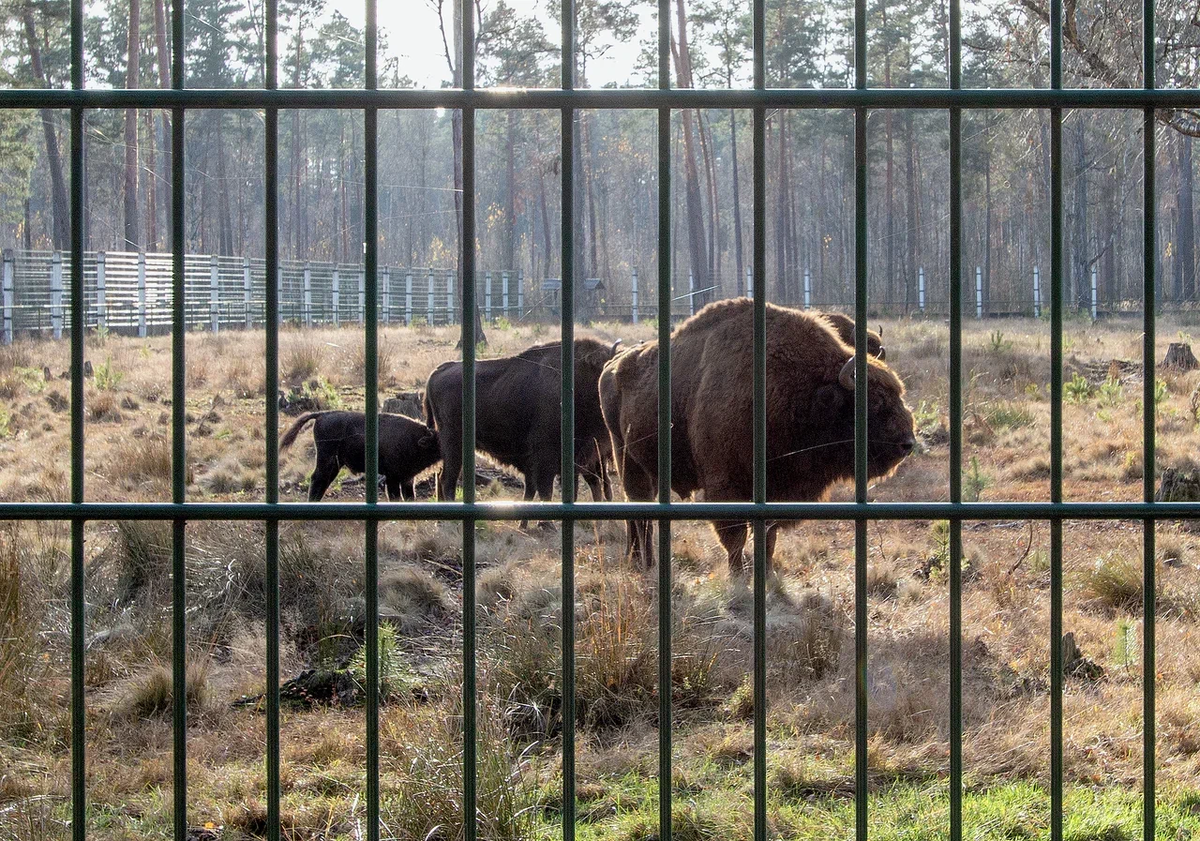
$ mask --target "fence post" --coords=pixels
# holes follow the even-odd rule
[[[747,266],[746,271],[745,284],[746,296],[752,299],[753,297],[753,285],[752,268]]]
[[[430,269],[427,278],[427,309],[426,322],[427,326],[433,326],[434,322],[434,274],[432,269]]]
[[[631,277],[631,312],[632,324],[639,324],[639,300],[638,277],[637,269],[633,267]]]
[[[60,252],[56,251],[52,254],[51,263],[50,282],[51,304],[51,321],[53,338],[57,340],[62,338],[63,313],[62,308],[62,260]]]
[[[919,308],[921,312],[925,312],[925,275],[923,267],[920,267],[918,274],[918,298]]]
[[[455,280],[453,272],[447,272],[447,324],[451,325],[455,324],[454,280]]]
[[[336,265],[332,271],[332,277],[331,281],[332,287],[332,322],[335,326],[339,324],[340,290],[340,276]]]
[[[1098,273],[1096,268],[1093,264],[1091,271],[1091,317],[1093,322],[1097,320],[1098,314],[1098,294],[1097,279]]]
[[[105,252],[101,251],[96,253],[96,274],[97,316],[96,320],[97,328],[102,330],[106,328],[106,257]]]
[[[138,318],[138,337],[145,338],[147,334],[147,313],[146,290],[146,260],[144,252],[138,252],[137,263]]]
[[[382,273],[382,299],[383,321],[386,323],[390,322],[390,267],[384,267]]]
[[[977,266],[976,269],[976,319],[982,319],[983,312],[982,277],[981,267]]]
[[[485,318],[489,324],[492,320],[492,276],[490,271],[485,273]]]
[[[811,277],[809,269],[804,269],[804,276],[803,280],[804,286],[804,309],[807,310],[811,309]]]
[[[523,319],[525,314],[524,307],[524,293],[523,270],[518,270],[517,275],[517,303],[518,317]]]
[[[215,255],[210,255],[210,294],[209,298],[210,320],[211,333],[219,333],[219,278],[218,257]]]
[[[252,328],[253,324],[252,297],[252,286],[251,267],[249,258],[244,257],[242,266],[243,278],[244,328],[248,330]]]
[[[2,299],[3,313],[2,334],[3,344],[11,344],[14,339],[13,309],[14,305],[14,253],[12,249],[4,249],[3,254],[2,289]]]
[[[1034,308],[1034,314],[1036,318],[1041,318],[1041,295],[1040,284],[1039,267],[1035,265],[1033,268],[1033,286]]]
[[[410,270],[405,277],[405,326],[411,326],[412,322],[412,308],[413,304],[412,287],[412,274]]]
[[[501,273],[502,293],[502,306],[503,316],[507,319],[509,316],[509,288],[510,272],[506,271]]]
[[[304,322],[307,327],[312,327],[312,276],[310,263],[306,261],[303,268],[303,296]]]
[[[365,323],[365,273],[361,270],[358,275],[358,323]]]
[[[277,288],[277,299],[279,303],[277,319],[277,324],[282,325],[285,319],[284,312],[284,303],[283,286],[284,270],[281,263],[277,270],[276,284]],[[264,312],[264,325],[265,323],[265,310]]]
[[[695,292],[694,277],[691,269],[689,269],[688,284],[689,310],[689,315],[695,315],[694,294]]]

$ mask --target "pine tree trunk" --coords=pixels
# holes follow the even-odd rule
[[[1181,268],[1181,301],[1192,301],[1195,297],[1195,260],[1193,190],[1192,137],[1182,136],[1180,146],[1179,234],[1179,261]]]
[[[124,203],[124,237],[126,250],[135,251],[140,249],[138,205],[138,146],[137,109],[130,108],[125,111],[125,128],[124,132],[125,150]],[[132,90],[139,87],[140,33],[140,0],[129,0],[129,20],[127,48],[126,88]]]
[[[51,233],[54,248],[59,251],[68,248],[70,241],[70,215],[63,172],[63,166],[57,136],[55,113],[50,109],[41,109],[40,113],[47,151],[47,158],[52,184],[52,203],[53,215]],[[22,11],[25,33],[30,51],[31,67],[35,81],[43,88],[49,87],[42,66],[41,50],[37,39],[33,16],[30,6],[25,6]]]
[[[908,312],[917,300],[918,251],[919,227],[917,220],[918,188],[915,171],[916,141],[913,113],[909,110],[906,114],[906,136],[908,148],[905,158],[906,190],[907,203],[905,223],[907,230],[906,234],[907,256],[906,276],[904,282],[905,311]]]
[[[163,177],[156,178],[154,188],[157,194],[157,206],[165,211],[171,205],[170,184],[170,174],[172,167],[172,152],[168,139],[171,133],[169,112],[163,108],[160,112],[157,145],[163,149],[162,168]],[[155,28],[155,45],[159,84],[160,88],[170,88],[170,55],[166,35],[165,0],[153,0]],[[156,237],[154,247],[158,247]]]
[[[730,109],[730,126],[733,196],[733,210],[735,253],[735,287],[739,296],[744,295],[746,291],[744,287],[745,277],[744,269],[742,224],[740,202],[739,172],[738,163],[736,113],[734,109]]]

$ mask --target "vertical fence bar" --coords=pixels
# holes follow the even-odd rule
[[[147,306],[146,283],[146,262],[144,252],[139,252],[137,256],[137,284],[138,336],[143,339],[147,334]]]
[[[405,277],[405,326],[412,326],[413,297],[412,288],[412,274],[410,270]]]
[[[434,325],[434,275],[432,269],[430,269],[427,278],[427,297],[426,322],[428,326]]]
[[[485,273],[485,319],[490,323],[492,320],[492,273],[489,271]]]
[[[924,313],[925,309],[925,273],[923,267],[921,267],[918,272],[918,304],[920,312]]]
[[[1062,502],[1063,299],[1064,217],[1063,199],[1062,107],[1050,109],[1051,149],[1051,407],[1051,503]],[[1063,543],[1061,518],[1051,520],[1050,596],[1050,731],[1051,841],[1063,841],[1063,675],[1062,634]],[[1050,73],[1051,89],[1062,89],[1062,0],[1051,0],[1050,43],[1051,60]]]
[[[747,287],[753,299],[754,352],[753,377],[753,502],[766,502],[767,464],[766,415],[766,107],[758,106],[753,109],[753,238],[752,277],[747,277]],[[757,517],[753,522],[753,709],[754,766],[753,771],[754,816],[753,841],[766,841],[768,834],[767,820],[766,693],[766,523]],[[752,12],[753,88],[760,91],[766,88],[765,67],[766,0],[753,0]]]
[[[446,302],[447,314],[446,323],[452,326],[455,322],[455,308],[454,293],[455,279],[452,272],[448,272],[446,276]],[[473,301],[475,300],[474,287],[472,284],[472,291],[471,296]]]
[[[519,317],[524,317],[524,287],[523,270],[517,270],[517,312]]]
[[[172,502],[183,503],[186,495],[186,395],[185,332],[186,328],[185,269],[185,159],[184,108],[172,108],[172,258],[173,280],[172,315]],[[186,612],[185,549],[186,521],[180,518],[173,521],[172,610],[173,745],[174,761],[174,830],[176,839],[187,838],[187,785]],[[184,87],[185,73],[184,0],[172,0],[172,87],[178,90]]]
[[[1146,108],[1143,117],[1143,381],[1143,502],[1155,502],[1156,434],[1155,376],[1150,374],[1156,370],[1156,223],[1157,209],[1156,186],[1156,125],[1154,108]],[[1156,519],[1147,517],[1143,525],[1143,838],[1150,841],[1156,837]],[[1143,63],[1144,89],[1150,91],[1156,87],[1155,46],[1155,0],[1143,0]]]
[[[954,505],[962,502],[962,287],[962,110],[954,106],[949,113],[949,144],[950,190],[949,194],[950,300],[949,416],[950,434],[949,498]],[[949,645],[950,649],[949,724],[950,767],[949,784],[950,811],[949,818],[950,841],[963,841],[962,794],[963,754],[962,695],[962,560],[961,519],[955,517],[950,520],[949,549]],[[961,0],[950,0],[949,86],[953,90],[961,90]]]
[[[11,344],[14,340],[14,255],[12,249],[5,249],[3,253],[2,274],[2,299],[3,315],[2,334],[3,344]]]
[[[364,375],[365,401],[365,468],[366,502],[369,508],[378,504],[378,301],[378,110],[368,107],[364,114],[364,260],[363,270],[359,277],[360,319],[365,322],[364,355],[366,361]],[[366,711],[367,841],[378,841],[380,833],[379,703],[380,699],[378,574],[378,520],[371,518],[365,523],[366,683]],[[377,0],[366,0],[365,86],[369,90],[377,89]],[[464,592],[469,580],[464,579]],[[475,588],[473,579],[468,586]]]
[[[509,306],[509,289],[511,272],[507,271],[501,272],[502,294],[502,307],[503,315],[506,319],[510,317]]]
[[[462,129],[462,239],[460,243],[462,276],[462,334],[463,372],[462,389],[463,435],[462,446],[463,503],[475,503],[475,443],[476,439],[475,380],[477,303],[476,298],[476,164],[475,109],[465,106],[461,111]],[[476,594],[475,519],[464,519],[462,528],[463,550],[463,719],[464,737],[463,770],[464,841],[477,841],[477,739]],[[461,21],[462,53],[461,77],[463,90],[475,90],[475,45],[474,16],[464,3]],[[453,288],[450,280],[447,285],[448,315],[453,315]]]
[[[210,293],[209,297],[210,327],[212,333],[218,333],[220,325],[219,292],[219,264],[217,255],[210,255]]]
[[[55,340],[60,340],[62,336],[63,324],[63,292],[62,261],[61,252],[55,251],[52,255],[50,269],[50,307],[52,334]]]
[[[84,304],[83,265],[84,231],[83,221],[84,153],[84,117],[82,108],[71,108],[70,122],[71,306],[71,400],[70,413],[71,435],[71,502],[77,504],[84,503],[85,450],[84,427],[84,340],[83,317]],[[71,521],[70,643],[71,653],[71,830],[73,841],[82,841],[86,836],[86,804],[85,635],[86,629],[84,532],[85,522],[78,518]],[[72,0],[70,5],[71,71],[72,89],[79,90],[84,87],[83,0]],[[12,303],[12,251],[4,250],[4,322],[6,343],[12,341],[11,309]],[[103,259],[98,264],[98,288],[101,299],[100,312],[103,320]]]
[[[279,289],[268,280],[279,273],[278,140],[278,108],[267,108],[265,112],[265,186],[264,201],[265,223],[265,352],[266,384],[265,393],[266,503],[279,503],[278,393],[279,389],[278,352],[279,322]],[[279,522],[270,519],[265,525],[266,603],[266,741],[267,841],[280,841],[281,832],[280,819],[280,599],[279,576]],[[278,0],[266,0],[264,9],[266,57],[265,85],[269,90],[278,88]],[[247,316],[249,320],[249,270],[246,266]],[[311,316],[311,298],[306,296],[306,309]]]
[[[1091,318],[1094,323],[1097,319],[1098,311],[1098,292],[1097,287],[1098,273],[1097,268],[1093,266],[1090,273],[1090,310]]]
[[[866,502],[868,476],[867,463],[867,382],[866,325],[867,263],[867,109],[855,108],[855,384],[855,500],[860,503]],[[855,522],[855,653],[856,672],[855,797],[855,836],[858,841],[867,841],[868,817],[867,729],[868,725],[867,648],[867,522],[858,518]],[[861,91],[867,89],[866,0],[855,0],[854,45],[855,87]]]
[[[575,198],[574,163],[576,154],[581,154],[574,144],[575,110],[569,107],[561,110],[561,240],[560,259],[562,270],[561,350],[561,483],[563,504],[575,503],[574,414],[574,355],[575,223],[574,204]],[[576,818],[576,777],[575,588],[575,560],[574,521],[562,520],[561,564],[563,704],[562,724],[563,841],[574,841]],[[563,0],[561,7],[561,28],[562,46],[561,83],[563,91],[574,89],[576,52],[574,0]],[[505,309],[507,313],[507,278],[504,289]]]
[[[672,465],[671,460],[671,423],[672,419],[670,338],[672,286],[671,243],[671,109],[660,108],[657,115],[658,215],[658,341],[659,348],[658,385],[658,501],[664,505],[670,502]],[[657,604],[658,638],[659,731],[658,756],[659,839],[670,839],[673,835],[673,727],[671,698],[672,620],[671,590],[672,572],[671,544],[672,524],[665,518],[659,520]],[[658,0],[658,89],[671,89],[670,66],[670,0]]]
[[[102,251],[96,253],[97,327],[103,330],[107,328],[106,278],[106,253]]]

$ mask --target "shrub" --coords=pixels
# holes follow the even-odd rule
[[[1143,572],[1141,559],[1114,553],[1098,558],[1092,566],[1079,574],[1077,584],[1081,593],[1093,606],[1114,612],[1137,612],[1142,607],[1143,593]]]
[[[378,630],[378,663],[379,697],[383,700],[409,695],[420,685],[420,679],[400,658],[400,654],[397,644],[397,628],[389,622],[380,622]],[[364,643],[353,655],[348,666],[349,673],[361,691],[365,694],[367,682],[367,648]]]
[[[323,352],[322,346],[312,338],[305,338],[291,343],[283,359],[282,372],[285,380],[297,383],[313,377],[319,372]]]
[[[988,408],[985,418],[989,425],[995,428],[1020,428],[1032,425],[1034,421],[1032,414],[1026,409],[1015,404],[1006,402],[1002,404],[994,405]]]
[[[117,535],[116,554],[119,583],[118,587],[125,598],[134,597],[150,583],[166,581],[169,577],[172,565],[172,526],[167,522],[130,520],[117,522]]]
[[[101,391],[109,391],[117,389],[124,378],[124,374],[116,370],[112,362],[111,356],[109,356],[99,365],[95,367],[94,374],[94,383],[96,388]]]
[[[994,484],[991,476],[981,470],[977,457],[972,455],[969,468],[963,472],[963,499],[968,502],[978,502],[984,490]]]
[[[1079,373],[1075,373],[1069,382],[1064,383],[1064,394],[1068,402],[1073,403],[1080,403],[1086,401],[1092,394],[1092,387],[1089,381]]]
[[[113,713],[120,717],[150,718],[170,715],[173,709],[174,693],[172,669],[160,665],[151,667],[146,673],[132,680],[125,694],[113,709]],[[210,701],[209,668],[207,661],[193,662],[187,664],[185,676],[185,699],[189,713],[204,709]]]

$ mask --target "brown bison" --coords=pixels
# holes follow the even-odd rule
[[[561,343],[556,342],[534,346],[515,356],[476,362],[476,445],[479,450],[522,473],[525,485],[524,500],[531,500],[536,492],[544,500],[551,499],[554,481],[561,471]],[[593,499],[612,499],[605,466],[610,454],[610,440],[599,405],[597,384],[604,364],[614,356],[619,341],[611,346],[590,338],[575,339],[575,430],[574,453],[576,467],[590,487]],[[462,362],[443,363],[430,374],[425,391],[426,423],[438,433],[443,464],[438,483],[438,499],[453,500],[461,470]]]
[[[753,303],[745,298],[711,303],[675,330],[672,336],[672,489],[683,498],[702,490],[705,501],[750,501],[753,481]],[[767,304],[767,492],[769,501],[813,501],[822,499],[835,481],[854,477],[854,352],[822,316]],[[629,500],[654,500],[657,488],[658,440],[658,343],[649,343],[621,353],[606,366],[599,383],[603,413],[611,434],[615,464]],[[913,418],[903,401],[904,385],[886,365],[874,359],[868,360],[868,469],[872,478],[890,473],[914,447]],[[713,523],[734,570],[741,569],[748,524],[744,522]],[[649,522],[629,522],[629,551],[649,565],[653,560]],[[769,562],[780,523],[769,523],[765,548]]]
[[[834,330],[845,344],[852,348],[855,348],[855,322],[849,317],[839,312],[818,312]],[[882,361],[886,359],[885,348],[882,343],[882,328],[877,332],[868,329],[866,337],[868,354]]]
[[[315,420],[313,431],[317,452],[316,466],[310,480],[309,501],[319,501],[342,467],[358,474],[365,473],[365,413],[345,411],[318,411],[301,415],[280,441],[280,449],[288,448],[307,424]],[[415,500],[414,477],[438,462],[440,455],[436,433],[424,424],[402,415],[380,413],[378,424],[378,471],[385,477],[389,501],[399,501],[403,491],[403,499]]]

